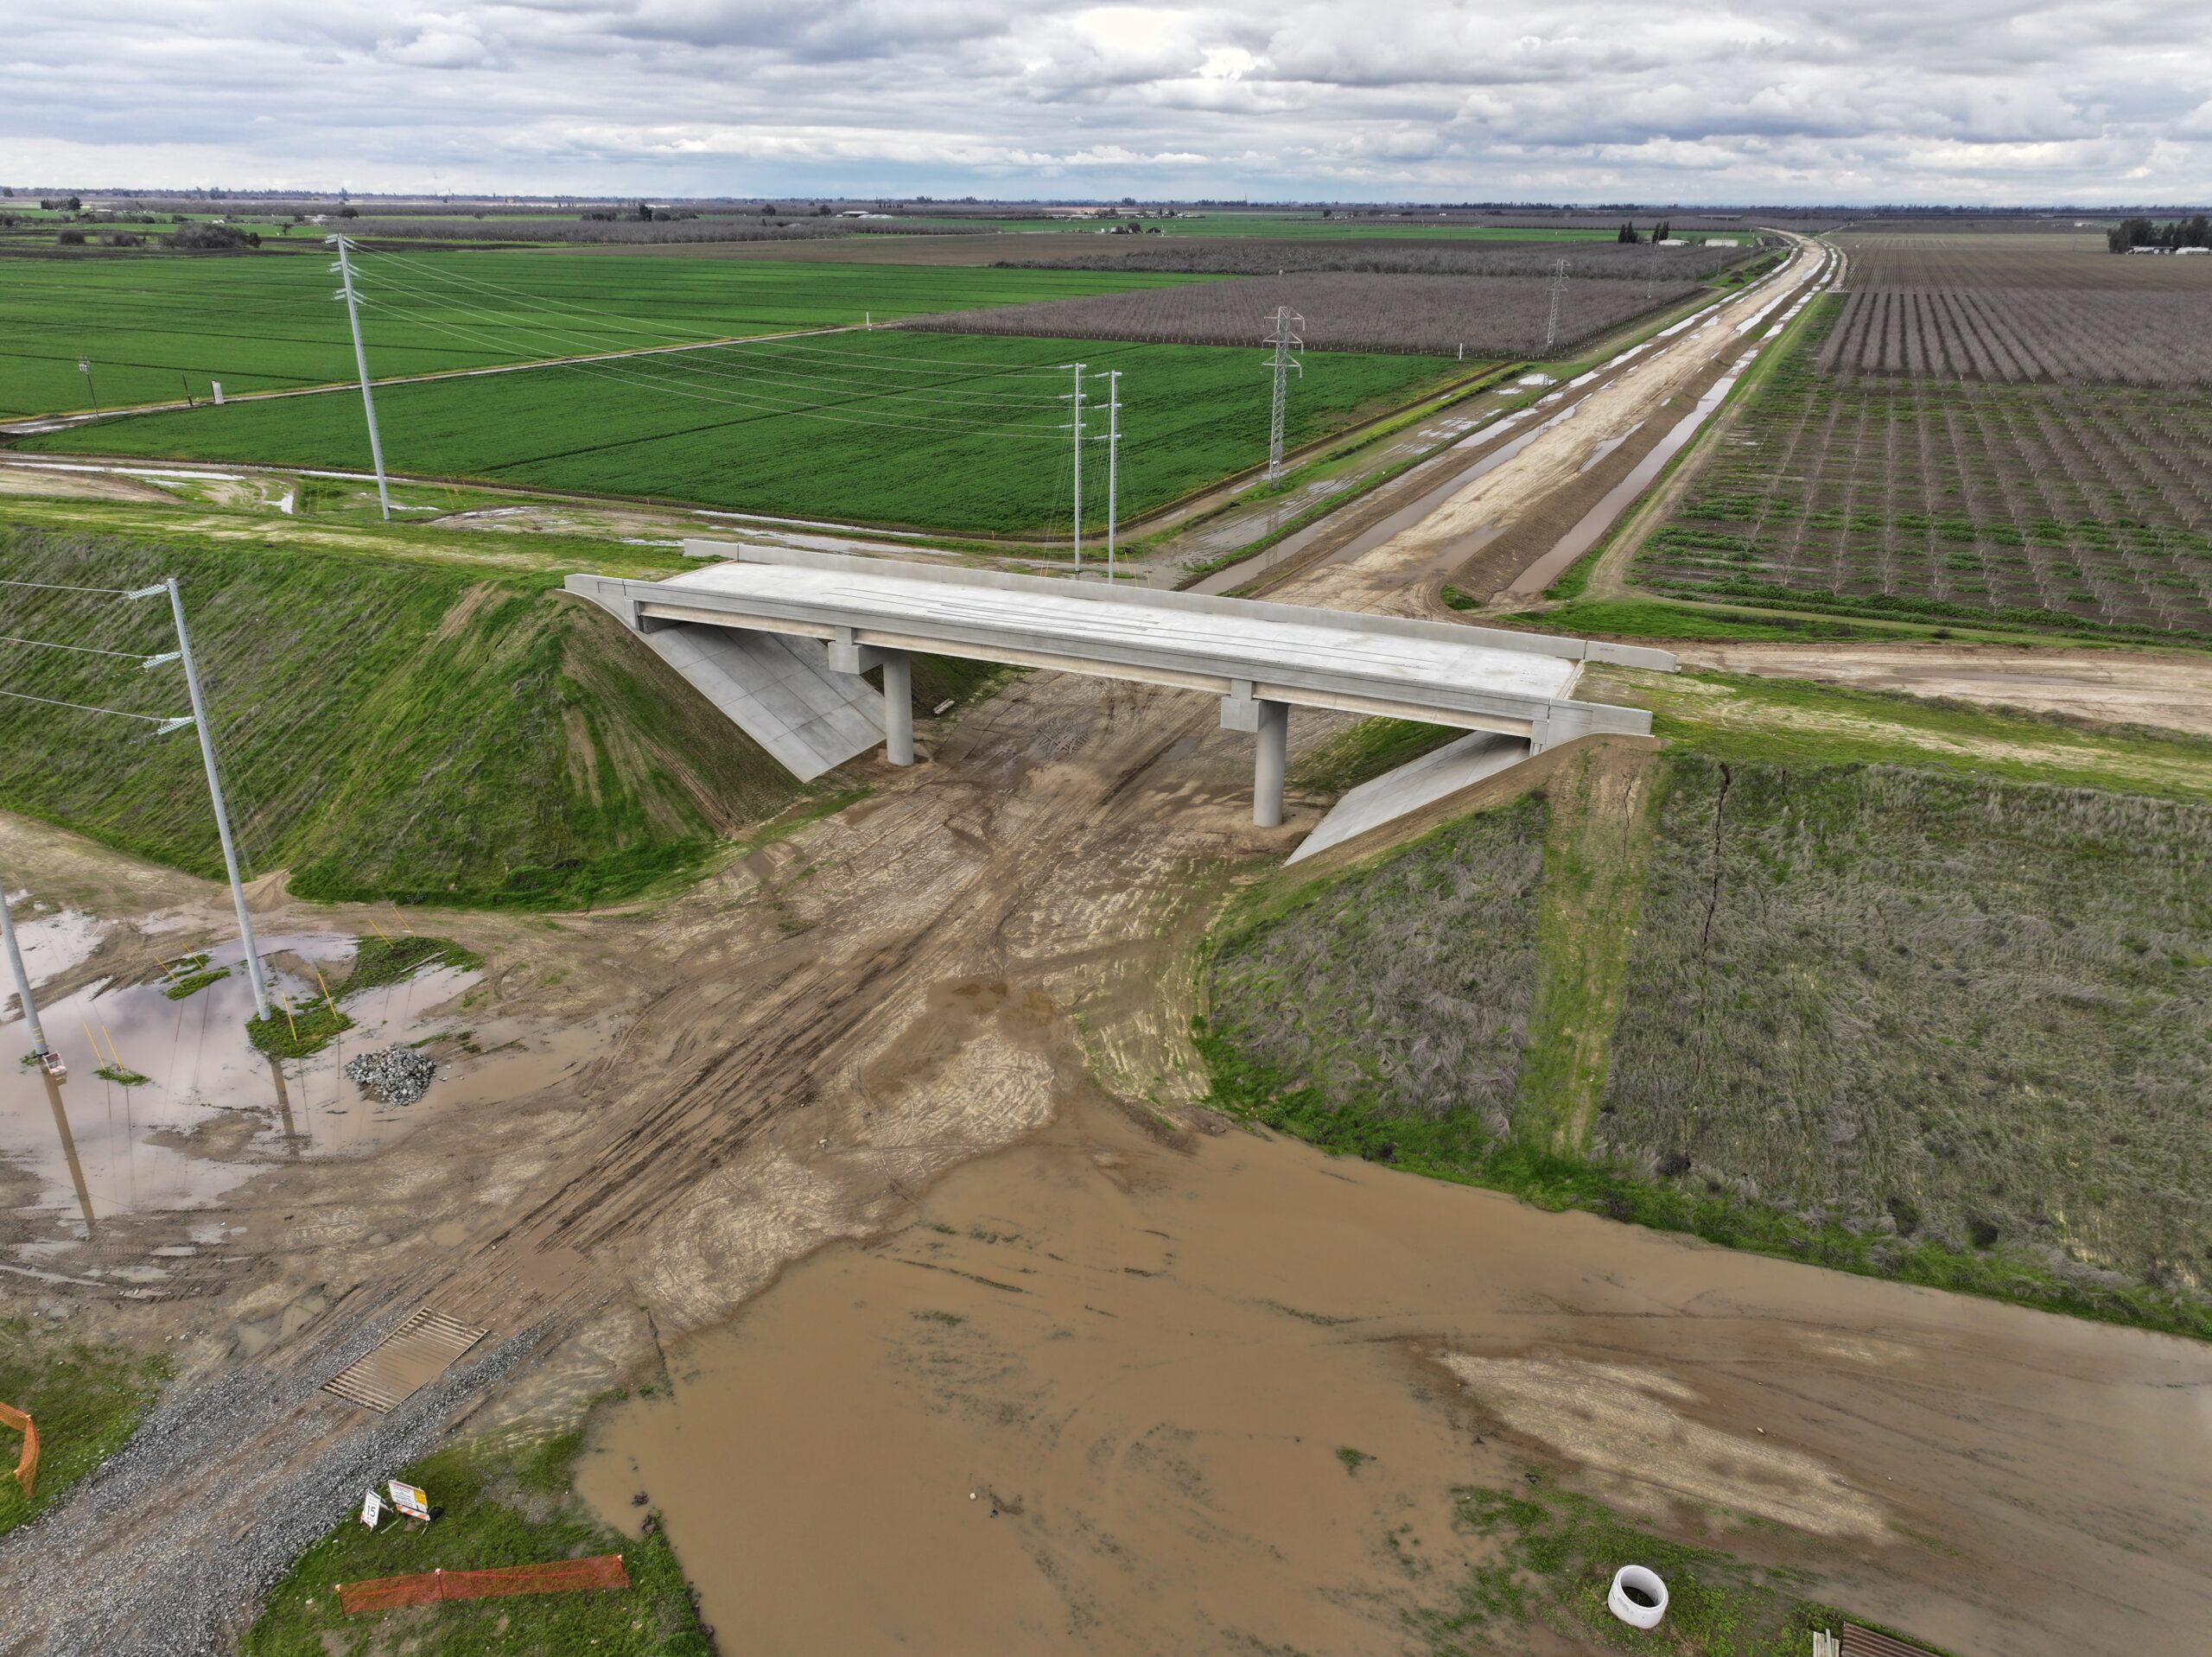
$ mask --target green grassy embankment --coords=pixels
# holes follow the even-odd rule
[[[1470,816],[1341,874],[1298,886],[1279,875],[1234,906],[1208,945],[1209,1012],[1198,1033],[1219,1102],[1338,1152],[1831,1267],[2211,1338],[2212,1127],[2198,1105],[2212,1083],[2212,746],[1782,684],[1740,688],[1774,700],[1752,719],[1673,717],[1671,751],[1560,772],[1534,798]]]
[[[14,1431],[0,1427],[0,1535],[52,1505],[127,1440],[168,1377],[166,1361],[77,1343],[20,1318],[0,1318],[0,1400],[29,1413],[41,1437],[41,1454],[31,1499],[26,1500],[12,1475],[23,1444]]]
[[[267,1596],[264,1610],[243,1641],[244,1657],[362,1657],[397,1649],[426,1657],[466,1657],[493,1650],[577,1657],[708,1657],[713,1648],[692,1605],[680,1566],[657,1526],[636,1541],[601,1526],[585,1511],[570,1489],[571,1467],[582,1445],[580,1430],[537,1443],[476,1441],[442,1451],[395,1474],[428,1493],[436,1516],[428,1526],[390,1517],[372,1533],[348,1514]],[[631,1587],[462,1601],[347,1616],[338,1607],[334,1584],[439,1569],[471,1571],[603,1554],[620,1553]]]
[[[412,903],[569,906],[620,899],[702,865],[715,842],[808,797],[799,784],[601,610],[559,594],[557,575],[501,546],[477,562],[459,537],[422,556],[357,552],[377,537],[323,536],[300,526],[228,542],[189,534],[67,535],[0,523],[0,575],[19,580],[120,588],[176,574],[183,584],[238,840],[251,873],[289,869],[294,893],[322,900],[390,898]],[[0,805],[200,874],[219,873],[219,856],[192,733],[10,699],[0,703]],[[177,669],[64,651],[11,651],[8,689],[62,701],[168,715],[185,706]],[[171,647],[162,603],[14,587],[5,605],[10,633],[137,653]],[[959,683],[935,663],[917,665],[917,697],[951,695]]]

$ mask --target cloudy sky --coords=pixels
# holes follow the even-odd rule
[[[562,0],[413,9],[400,0],[0,0],[0,182],[49,185],[712,194],[795,194],[1808,202],[2202,202],[2212,195],[2212,29],[2180,0],[1780,0],[1752,7],[1717,0],[1567,0],[1515,6],[1433,0],[1338,0],[1322,4],[1082,5],[1054,0]]]

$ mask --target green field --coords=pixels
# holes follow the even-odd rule
[[[1087,361],[1096,397],[1102,370],[1123,371],[1120,509],[1124,520],[1266,458],[1267,379],[1259,350],[874,332],[383,387],[376,393],[386,464],[397,472],[672,499],[771,514],[868,521],[975,534],[1044,531],[1066,524],[1072,494],[1065,362]],[[346,391],[133,417],[26,440],[28,448],[363,469],[371,462],[359,397]],[[1312,354],[1291,397],[1287,441],[1297,445],[1339,429],[1363,412],[1405,403],[1465,370],[1433,358],[1330,352]],[[1103,445],[1086,455],[1086,521],[1104,522]]]
[[[357,266],[371,372],[380,378],[493,364],[849,324],[961,308],[1152,288],[1194,280],[1181,275],[808,263],[800,259],[734,262],[550,251],[361,253]],[[345,314],[323,258],[294,254],[157,254],[64,258],[0,258],[0,417],[208,396],[210,380],[221,381],[226,395],[342,381],[356,373]],[[92,363],[90,388],[78,362]]]

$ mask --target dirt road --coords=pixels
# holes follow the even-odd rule
[[[1916,643],[1813,644],[1746,643],[1681,645],[1676,651],[1685,665],[1803,679],[1859,689],[1889,690],[2022,708],[2028,711],[2212,736],[2212,657],[2114,650],[2035,649]]]
[[[1033,675],[964,715],[912,773],[859,767],[871,797],[718,873],[682,898],[639,911],[556,919],[457,915],[439,926],[493,958],[486,1015],[554,1032],[607,1030],[556,1084],[440,1115],[366,1163],[276,1162],[226,1194],[213,1211],[123,1216],[41,1257],[57,1280],[28,1292],[32,1310],[73,1328],[172,1346],[183,1370],[164,1423],[116,1459],[67,1512],[0,1541],[6,1651],[168,1654],[219,1649],[260,1589],[357,1496],[355,1470],[399,1456],[450,1419],[548,1421],[728,1315],[810,1251],[900,1223],[931,1182],[963,1161],[1043,1129],[1070,1101],[1110,1094],[1138,1123],[1194,1121],[1189,954],[1239,860],[1289,848],[1313,813],[1271,832],[1248,826],[1250,753],[1202,698],[1138,687]],[[1539,510],[1577,478],[1592,441],[1649,415],[1715,368],[1721,342],[1689,331],[1592,400],[1592,409],[1493,471],[1436,526],[1286,581],[1270,597],[1399,611],[1415,607],[1439,548],[1488,516]],[[490,1326],[482,1365],[383,1422],[314,1389],[391,1319],[424,1302]],[[1643,1306],[1654,1346],[1704,1336],[1637,1273],[1702,1251],[1618,1229],[1619,1267],[1524,1279],[1569,1317],[1595,1306]],[[1767,1371],[1747,1347],[1732,1397],[1853,1419],[1882,1459],[1903,1456],[1913,1428],[1859,1416],[1866,1381],[1824,1381],[1818,1365]],[[10,827],[3,847],[34,891],[95,880],[112,860],[48,832]],[[1783,1318],[1807,1341],[1866,1333],[1824,1274],[1774,1267],[1796,1286],[1758,1319]],[[219,933],[219,893],[193,883],[146,897],[165,937]],[[1874,1584],[1916,1580],[1895,1543],[1840,1540],[1841,1565]],[[194,1259],[153,1296],[128,1297],[117,1271],[191,1240]],[[2055,1501],[2075,1463],[2038,1470],[2035,1419],[2023,1417],[2018,1478]],[[347,914],[271,902],[267,925],[348,925]],[[2097,1330],[2171,1371],[2195,1349]],[[2034,1319],[2055,1352],[2078,1345],[2082,1326]],[[1524,1270],[1510,1254],[1484,1262],[1509,1294]],[[1160,1162],[1159,1178],[1212,1154],[1212,1140]],[[2154,1522],[2194,1535],[2153,1491]],[[1930,1334],[1911,1362],[1940,1367],[1944,1347]],[[1330,727],[1300,715],[1300,744]],[[2113,1559],[2114,1580],[2151,1562]]]

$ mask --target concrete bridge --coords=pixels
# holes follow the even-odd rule
[[[1281,822],[1289,708],[1297,706],[1399,717],[1489,734],[1453,746],[1488,770],[1583,734],[1649,733],[1647,711],[1576,701],[1570,694],[1586,661],[1672,670],[1673,656],[1648,648],[1317,608],[921,563],[704,542],[686,542],[687,553],[728,559],[657,582],[572,575],[566,589],[604,606],[802,781],[883,743],[891,764],[913,764],[910,656],[912,651],[1180,687],[1219,697],[1221,727],[1255,737],[1255,823]],[[1432,761],[1421,771],[1434,789],[1457,773]],[[880,667],[881,694],[860,676]]]

